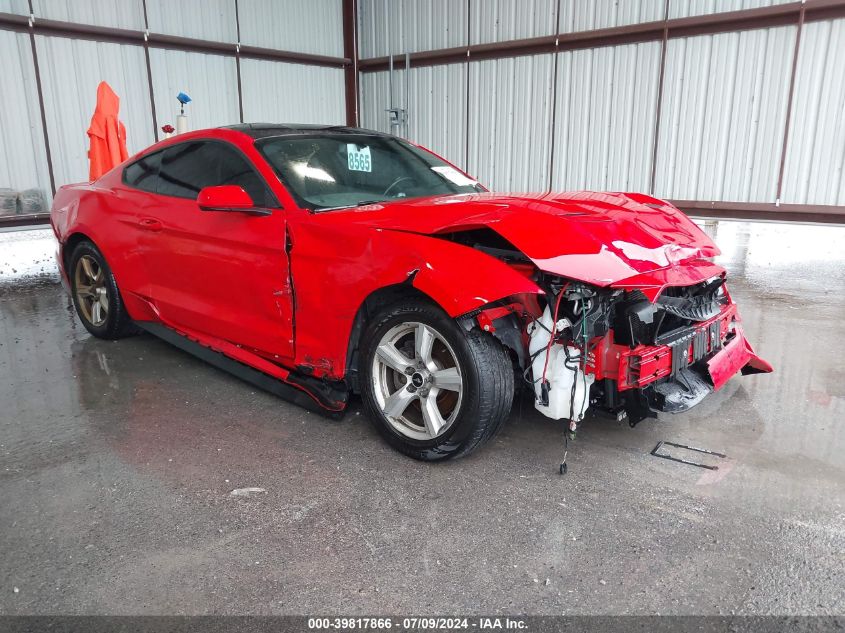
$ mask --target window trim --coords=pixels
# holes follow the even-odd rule
[[[158,164],[158,170],[156,174],[156,181],[157,185],[165,152],[173,148],[198,142],[219,144],[232,149],[243,159],[265,187],[267,196],[266,205],[253,208],[283,209],[275,193],[266,180],[256,167],[255,163],[248,157],[242,149],[229,141],[217,138],[199,137],[176,142],[141,156],[124,168],[122,172],[121,181],[125,186],[134,190],[155,195],[182,200],[192,200],[196,203],[196,198],[187,197],[164,193],[157,191],[151,192],[129,184],[126,180],[126,173],[128,169],[142,160],[158,154],[163,155]]]

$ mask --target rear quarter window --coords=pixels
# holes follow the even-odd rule
[[[155,153],[144,156],[125,168],[123,174],[123,181],[127,186],[141,190],[153,193],[157,192],[158,182],[158,175],[162,156],[162,152],[155,152]]]

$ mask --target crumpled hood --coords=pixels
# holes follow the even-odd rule
[[[722,273],[724,269],[703,259],[718,255],[719,251],[710,238],[681,212],[666,202],[641,194],[582,192],[537,194],[479,194],[450,196],[374,205],[338,212],[351,221],[384,230],[395,230],[430,235],[487,227],[497,232],[527,256],[542,270],[600,286],[652,288],[658,293],[665,285],[689,285]]]

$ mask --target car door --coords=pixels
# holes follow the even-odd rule
[[[144,155],[126,167],[122,173],[121,186],[113,188],[108,217],[111,246],[115,252],[110,253],[109,263],[119,280],[124,301],[133,301],[131,295],[135,295],[145,302],[149,300],[150,290],[139,242],[147,236],[142,220],[157,203],[156,185],[162,152],[158,151]],[[148,313],[148,310],[136,310],[140,316]]]
[[[142,245],[152,301],[165,324],[225,340],[273,358],[293,358],[293,311],[286,243],[285,214],[261,177],[240,150],[225,141],[200,140],[176,144],[166,149],[161,160],[157,188],[157,206],[139,220],[146,230]],[[257,207],[270,209],[270,215],[258,215],[234,211],[202,211],[195,200],[201,188],[216,185],[239,185],[252,197]]]

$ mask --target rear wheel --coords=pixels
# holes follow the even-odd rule
[[[361,362],[363,400],[370,416],[381,434],[393,447],[414,458],[424,460],[438,460],[465,455],[482,445],[496,433],[508,415],[512,403],[514,386],[512,364],[506,351],[493,336],[476,328],[468,332],[436,306],[417,301],[388,307],[373,320],[365,333]]]
[[[94,336],[106,339],[114,339],[134,333],[135,329],[126,311],[114,277],[103,256],[93,243],[87,240],[79,243],[70,254],[69,267],[72,299],[77,313],[86,329]]]

